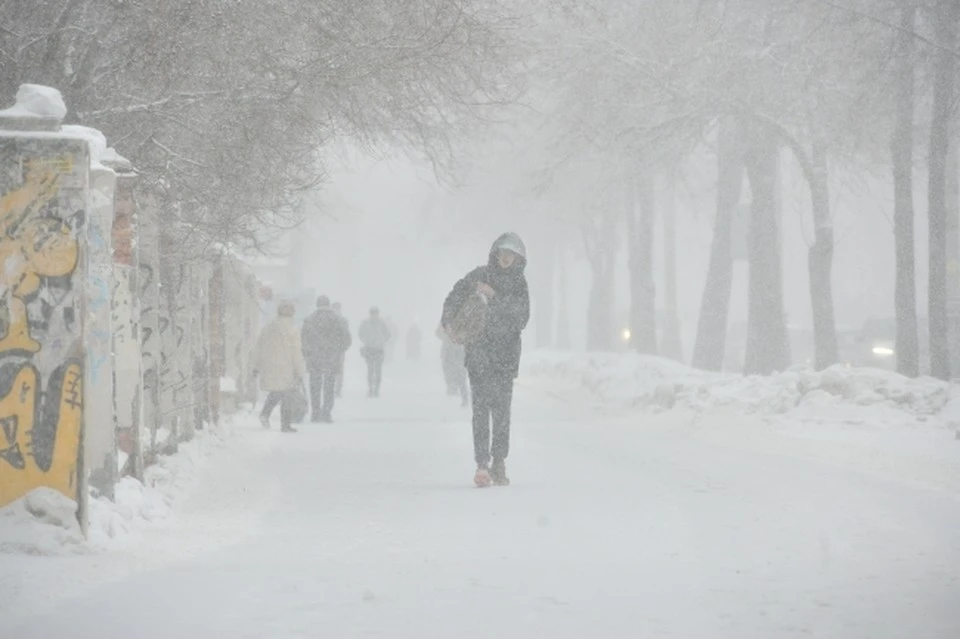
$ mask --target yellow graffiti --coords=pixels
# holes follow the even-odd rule
[[[42,277],[61,277],[71,274],[76,267],[79,256],[79,243],[67,225],[60,218],[41,217],[37,213],[58,194],[60,173],[53,171],[64,168],[37,161],[28,164],[24,184],[0,197],[0,288],[7,311],[7,332],[0,340],[0,352],[15,351],[35,354],[40,348],[39,343],[31,337],[25,300],[40,288]]]
[[[74,161],[73,157],[68,155],[57,157],[51,157],[31,158],[27,159],[22,163],[28,172],[43,172],[48,173],[52,172],[62,174],[71,174],[74,169]]]
[[[38,487],[50,487],[73,499],[77,498],[77,477],[81,435],[82,413],[82,370],[79,363],[70,363],[54,372],[51,377],[46,398],[41,392],[39,374],[32,365],[24,364],[14,376],[8,392],[0,400],[0,506],[6,505]]]

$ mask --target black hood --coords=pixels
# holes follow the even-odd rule
[[[502,249],[510,250],[518,255],[518,258],[510,269],[506,269],[506,273],[514,273],[522,276],[526,266],[527,258],[525,245],[520,237],[515,233],[511,232],[507,232],[498,237],[491,247],[488,259],[488,267],[496,273],[505,271],[499,265],[497,255],[498,251]]]
[[[338,316],[335,310],[330,306],[323,306],[315,309],[313,313],[314,317],[319,317],[325,315],[331,315]]]

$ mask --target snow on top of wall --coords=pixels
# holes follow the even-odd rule
[[[88,142],[90,153],[91,168],[105,170],[109,169],[102,163],[107,152],[107,141],[105,135],[100,131],[93,128],[80,125],[63,125],[60,130],[64,133],[83,139]]]
[[[0,116],[17,117],[34,117],[63,119],[67,113],[67,109],[59,90],[48,86],[33,84],[21,84],[16,96],[16,103],[13,107],[0,111]]]
[[[112,169],[125,172],[133,171],[133,165],[128,159],[121,155],[112,147],[108,147],[101,152],[100,162]]]

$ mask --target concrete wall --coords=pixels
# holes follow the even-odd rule
[[[221,377],[233,376],[232,408],[240,397],[252,401],[257,397],[250,372],[250,351],[259,330],[258,283],[245,263],[217,249],[184,251],[181,233],[175,233],[158,202],[136,195],[137,177],[130,164],[111,151],[101,133],[81,126],[61,127],[58,117],[35,116],[19,108],[0,112],[0,508],[39,488],[51,488],[76,501],[83,531],[89,487],[110,499],[121,474],[142,479],[144,467],[226,413],[220,399]]]
[[[118,451],[118,468],[121,475],[130,475],[142,479],[143,466],[141,440],[141,428],[143,423],[142,392],[142,374],[140,348],[139,244],[136,240],[138,223],[137,201],[135,194],[137,175],[128,167],[114,167],[117,172],[112,237],[113,258],[111,314],[114,358],[114,421]]]
[[[113,407],[113,368],[111,319],[112,257],[111,242],[116,179],[115,171],[96,164],[90,174],[91,205],[87,225],[86,266],[87,272],[84,323],[84,340],[86,348],[85,369],[85,404],[87,416],[84,446],[84,460],[91,486],[102,494],[112,498],[117,474],[117,456]]]
[[[34,135],[0,130],[0,272],[0,506],[12,502],[38,487],[50,487],[77,501],[82,517],[86,496],[80,455],[84,417],[83,323],[82,304],[85,277],[83,253],[85,222],[90,213],[89,148],[84,140],[47,133]]]

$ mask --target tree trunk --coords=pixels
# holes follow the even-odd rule
[[[565,252],[562,247],[558,246],[554,256],[557,261],[557,315],[556,340],[558,349],[567,350],[571,349],[571,342],[569,322],[568,293],[567,265]]]
[[[946,274],[947,234],[946,173],[952,102],[954,97],[955,75],[954,56],[948,51],[938,50],[935,55],[932,111],[928,166],[929,264],[929,343],[931,376],[946,380],[950,378]],[[946,0],[939,3],[939,14],[935,29],[938,43],[947,50],[952,50],[956,41],[957,21],[960,17],[959,4],[954,0]]]
[[[612,288],[609,284],[608,270],[602,261],[596,262],[591,259],[591,285],[588,305],[587,350],[593,352],[603,352],[612,350],[613,325],[611,308],[612,304]]]
[[[717,165],[718,171],[716,212],[708,273],[702,299],[692,363],[694,367],[709,370],[720,370],[723,365],[733,270],[731,247],[731,232],[733,213],[740,201],[743,177],[742,130],[740,123],[732,117],[721,118],[719,125],[717,148]]]
[[[947,226],[947,303],[950,345],[950,371],[960,371],[960,160],[956,130],[957,121],[955,112],[952,122],[952,134],[948,139],[948,151],[946,163],[946,204]]]
[[[787,368],[789,364],[789,349],[783,311],[783,303],[778,190],[779,164],[779,150],[775,140],[762,129],[754,128],[751,133],[750,147],[744,158],[752,192],[752,203],[748,255],[750,268],[749,279],[748,321],[744,373],[767,375]]]
[[[616,217],[610,214],[609,207],[604,202],[604,210],[599,214],[598,219],[588,221],[583,228],[591,270],[591,285],[587,313],[587,351],[612,351],[614,332],[613,316],[614,298],[614,266],[616,259]]]
[[[655,287],[653,277],[653,236],[655,217],[654,181],[645,168],[638,177],[636,183],[628,187],[627,208],[627,215],[629,246],[629,262],[631,301],[630,314],[631,347],[639,353],[656,355],[657,349],[655,307]]]
[[[682,361],[682,346],[680,332],[680,323],[678,313],[676,271],[676,209],[674,175],[669,175],[666,182],[665,203],[663,209],[665,293],[665,317],[660,351],[662,355],[678,361]]]
[[[895,289],[896,342],[897,371],[912,378],[919,375],[919,345],[916,306],[915,245],[912,171],[913,165],[914,85],[914,44],[912,34],[915,22],[915,6],[906,2],[901,13],[901,30],[898,36],[896,64],[896,119],[891,141],[891,156],[894,191],[894,227],[896,266]]]
[[[839,362],[831,277],[834,252],[834,238],[830,210],[827,161],[819,142],[815,140],[812,146],[811,158],[812,170],[810,187],[815,234],[815,238],[808,255],[809,281],[813,319],[815,358],[815,366],[818,371]]]
[[[534,273],[536,280],[534,295],[534,316],[536,331],[536,342],[538,348],[551,348],[554,344],[554,294],[556,257],[555,259],[556,245],[555,239],[551,235],[544,244],[545,252],[539,259],[535,261],[536,267]]]

